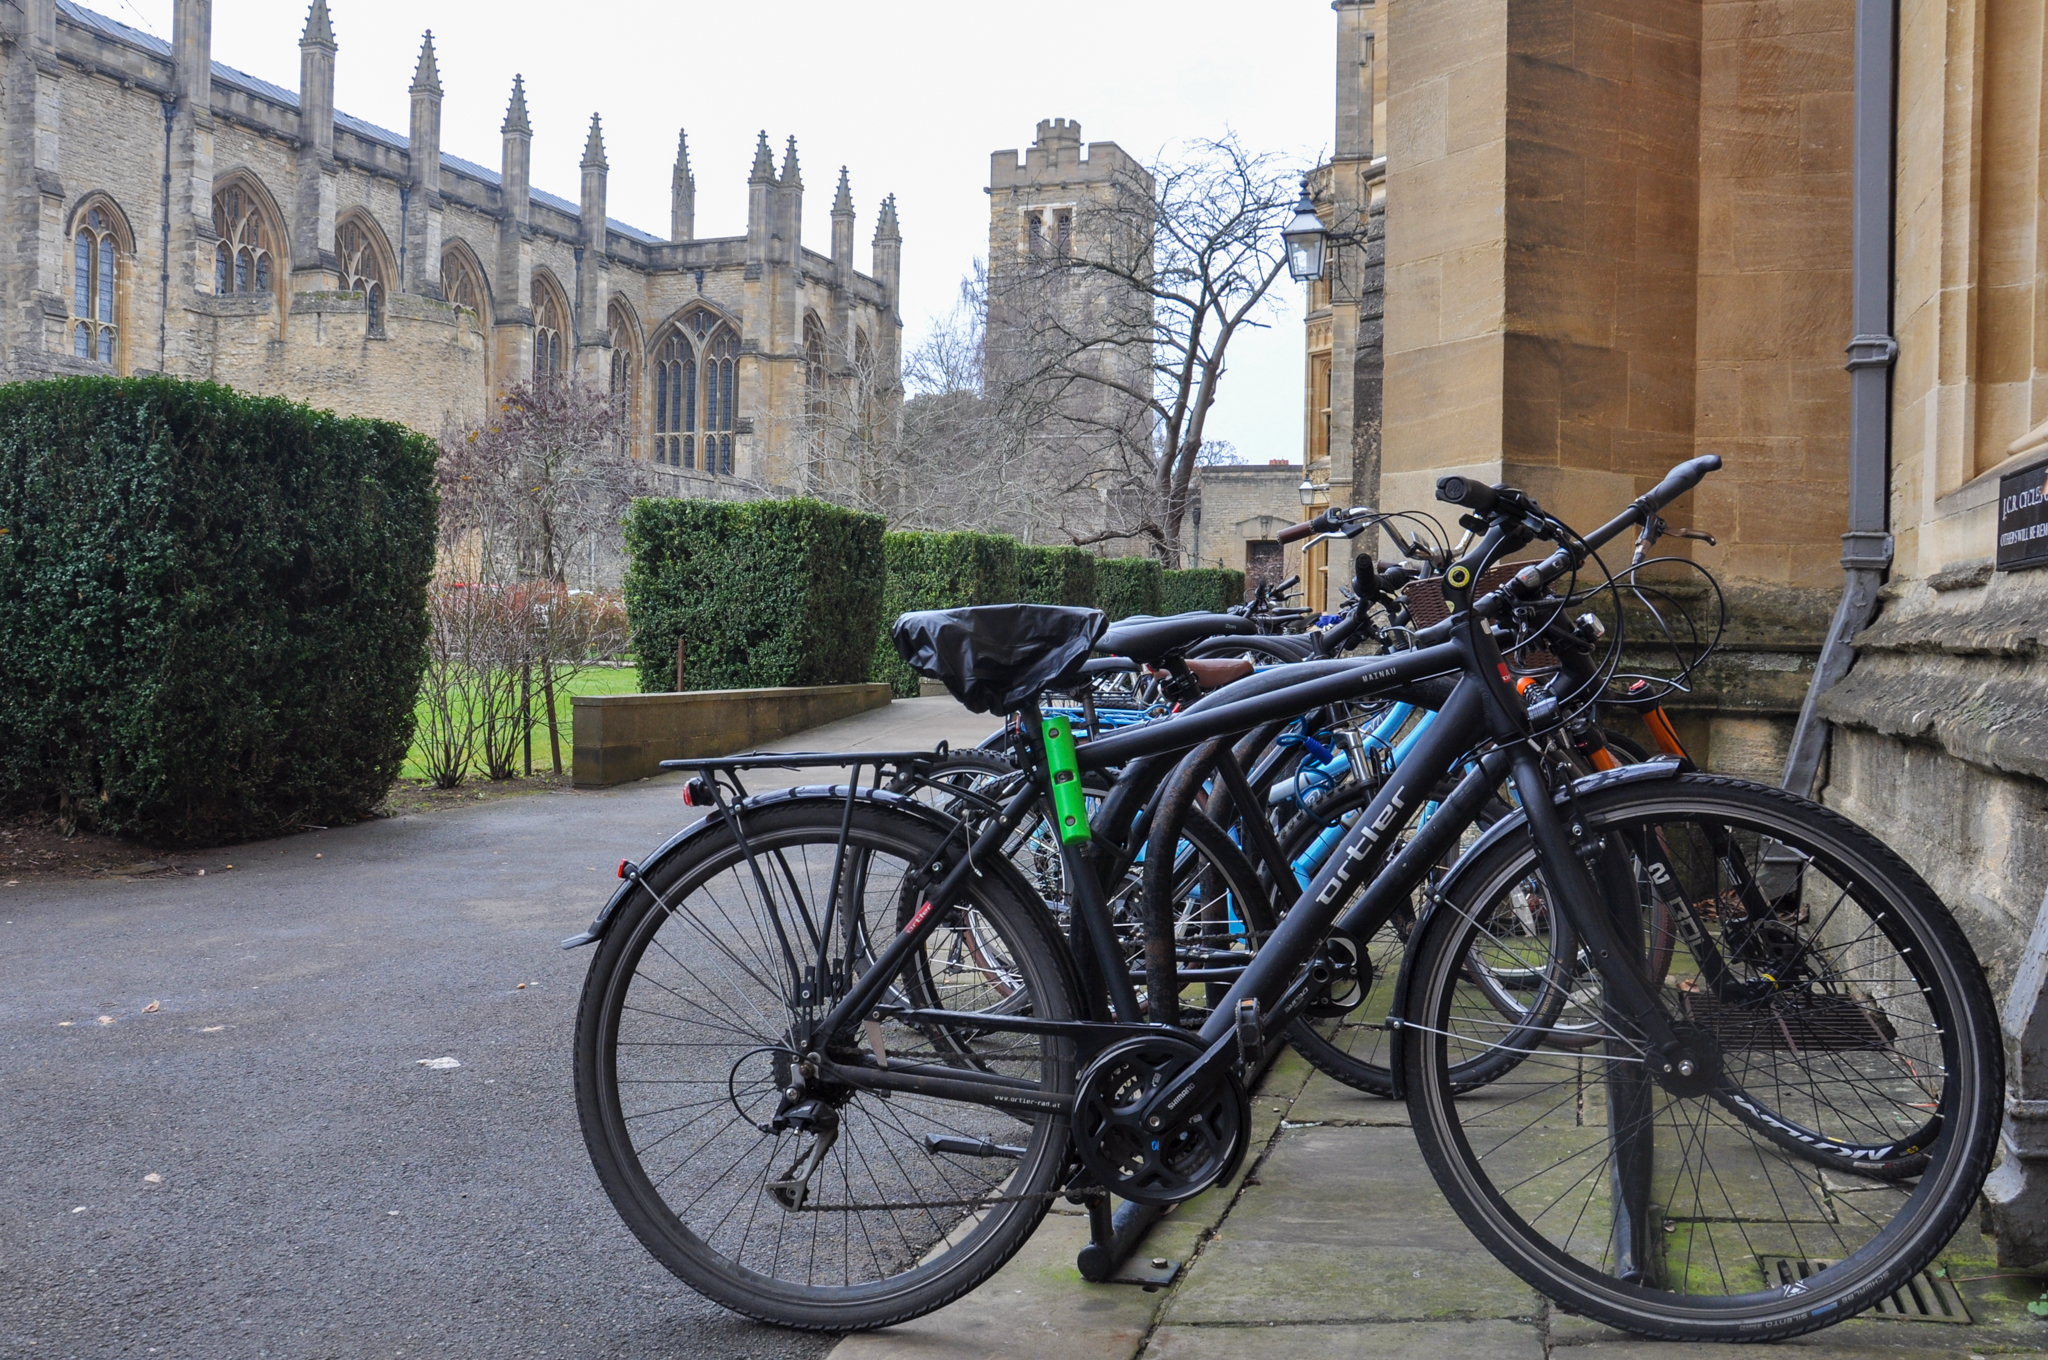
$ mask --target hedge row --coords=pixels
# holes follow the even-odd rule
[[[1136,615],[1157,615],[1164,612],[1163,589],[1163,570],[1158,560],[1147,557],[1125,557],[1103,560],[1097,564],[1097,603],[1112,622]]]
[[[1220,568],[1195,568],[1164,571],[1161,612],[1168,614],[1196,611],[1222,612],[1245,601],[1246,574],[1234,569]]]
[[[1097,597],[1097,558],[1080,548],[1068,546],[1038,547],[1019,546],[1017,550],[1020,584],[1020,601],[1026,603],[1094,607]]]
[[[425,654],[428,585],[435,560],[435,443],[394,423],[342,418],[281,399],[246,396],[216,385],[163,379],[79,378],[0,386],[0,805],[53,810],[81,827],[162,844],[200,846],[359,819],[383,800],[407,752]]]
[[[865,680],[882,609],[883,518],[808,499],[750,501],[643,499],[634,502],[624,522],[624,541],[630,559],[623,586],[644,692],[858,683]],[[676,676],[677,640],[687,639],[684,677]]]
[[[1214,569],[1163,572],[1155,558],[1100,559],[1078,547],[1027,547],[1006,536],[971,533],[881,533],[880,519],[810,501],[733,502],[649,500],[637,502],[627,520],[626,598],[646,690],[673,688],[676,640],[687,637],[687,688],[717,688],[887,681],[901,697],[919,693],[918,677],[903,664],[888,636],[888,627],[903,612],[1017,601],[1102,608],[1112,619],[1193,609],[1222,610],[1243,600],[1244,574]]]
[[[884,540],[886,572],[879,623],[869,634],[873,651],[872,679],[889,681],[898,696],[915,697],[919,692],[919,678],[901,661],[888,635],[888,625],[903,613],[921,610],[1013,602],[1021,599],[1018,544],[1008,537],[965,532],[945,533],[890,532]]]

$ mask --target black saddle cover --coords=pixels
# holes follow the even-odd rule
[[[902,659],[918,674],[942,681],[955,698],[972,711],[1011,714],[1088,656],[1107,621],[1099,610],[1067,606],[1008,604],[906,613],[891,628],[891,638]]]

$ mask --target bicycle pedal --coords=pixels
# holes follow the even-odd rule
[[[1260,1007],[1256,997],[1238,1002],[1235,1015],[1236,1035],[1242,1066],[1247,1073],[1256,1071],[1263,1059],[1263,1038],[1260,1023]]]

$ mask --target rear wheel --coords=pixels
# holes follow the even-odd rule
[[[863,972],[916,911],[946,838],[933,822],[906,810],[856,804],[839,855],[844,801],[796,800],[744,813],[751,864],[728,824],[711,827],[654,869],[600,942],[580,1001],[575,1052],[577,1101],[594,1166],[620,1214],[650,1252],[688,1285],[729,1308],[782,1325],[840,1332],[880,1326],[928,1313],[976,1287],[1015,1252],[1046,1212],[1069,1147],[1064,1115],[1019,1113],[912,1093],[851,1090],[814,1075],[800,1102],[791,1099],[820,1009],[805,996],[835,992]],[[967,889],[893,981],[875,1022],[827,1051],[840,1067],[880,1059],[1061,1096],[1073,1092],[1074,1071],[1069,1040],[890,1019],[909,1006],[1074,1019],[1076,990],[1043,910],[1005,869],[970,877]],[[837,912],[827,912],[835,880],[841,886]]]
[[[1682,1340],[1770,1339],[1812,1330],[1862,1311],[1928,1264],[1974,1206],[1999,1129],[2003,1057],[1987,982],[1959,926],[1913,871],[1868,833],[1803,798],[1743,781],[1692,775],[1599,791],[1579,799],[1578,812],[1602,845],[1603,908],[1617,919],[1655,920],[1653,892],[1665,892],[1680,935],[1666,969],[1652,976],[1647,937],[1639,960],[1669,1018],[1707,1070],[1692,1077],[1659,1074],[1638,1029],[1608,999],[1602,974],[1590,971],[1582,1015],[1599,1026],[1598,1045],[1570,1051],[1525,1046],[1511,1072],[1483,1091],[1460,1096],[1458,1066],[1504,1043],[1502,1014],[1473,982],[1475,956],[1511,956],[1521,947],[1477,896],[1432,914],[1419,931],[1404,1046],[1411,1122],[1440,1187],[1474,1233],[1503,1263],[1555,1302],[1627,1331]],[[1488,879],[1509,886],[1535,873],[1533,852],[1520,835],[1524,862]],[[1559,968],[1530,949],[1529,967]]]

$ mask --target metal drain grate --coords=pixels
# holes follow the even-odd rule
[[[1862,1316],[1907,1321],[1971,1325],[1973,1321],[1958,1291],[1951,1282],[1922,1271],[1911,1277],[1903,1286],[1868,1309]],[[1831,1260],[1768,1257],[1761,1260],[1766,1285],[1786,1285],[1809,1278],[1835,1263]]]

